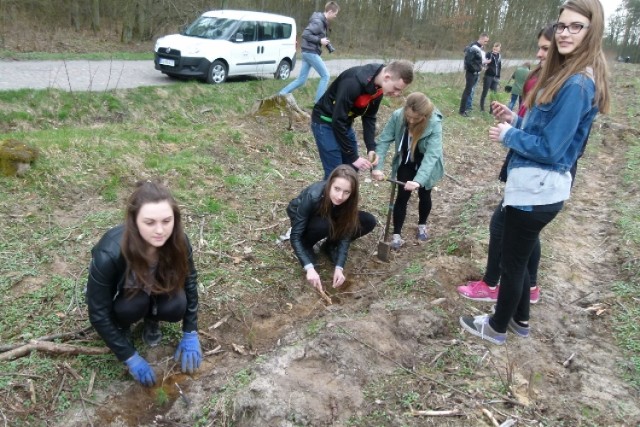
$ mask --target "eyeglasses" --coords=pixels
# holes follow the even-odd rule
[[[553,28],[556,34],[560,34],[564,32],[565,29],[568,29],[570,35],[571,34],[578,34],[581,30],[585,28],[589,28],[589,25],[584,24],[580,23],[572,23],[567,25],[562,23],[557,23],[553,25]]]

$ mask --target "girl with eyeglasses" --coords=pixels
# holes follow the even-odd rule
[[[460,316],[460,325],[470,333],[494,344],[505,344],[507,329],[516,335],[525,338],[530,336],[529,315],[530,300],[529,289],[529,276],[526,272],[526,267],[541,230],[554,219],[570,195],[572,180],[570,170],[580,154],[587,139],[596,113],[609,113],[608,71],[602,47],[604,28],[604,14],[600,0],[568,0],[561,6],[553,41],[550,47],[546,62],[534,87],[524,100],[528,110],[523,119],[498,102],[493,103],[494,116],[501,122],[488,130],[491,141],[500,142],[513,152],[508,165],[504,200],[505,218],[501,264],[502,268],[501,287],[493,315]]]

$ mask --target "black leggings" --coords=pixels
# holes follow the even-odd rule
[[[400,234],[406,217],[408,203],[413,191],[406,191],[403,187],[399,186],[397,190],[398,192],[395,202],[393,212],[393,234]],[[418,224],[426,224],[429,215],[432,207],[431,190],[419,187],[418,191],[419,203],[418,202],[419,215]],[[407,167],[399,166],[397,173],[397,180],[404,182],[411,181],[414,179],[417,172],[413,167]]]
[[[155,320],[173,322],[178,322],[184,318],[187,304],[185,290],[181,288],[175,295],[156,295],[150,296],[142,291],[130,298],[124,295],[120,294],[114,302],[114,311],[117,323],[123,328],[127,328],[134,323],[144,318]]]
[[[496,208],[490,220],[490,235],[487,262],[483,281],[490,286],[495,286],[500,282],[501,270],[502,242],[504,232],[505,214],[506,210],[502,205],[502,200]],[[536,286],[538,269],[541,255],[541,247],[539,238],[537,238],[527,265],[527,269],[531,286]]]
[[[302,237],[303,244],[307,247],[313,247],[313,245],[324,238],[329,237],[329,221],[326,219],[319,216],[313,216],[308,222],[305,232]],[[352,240],[359,238],[371,232],[375,228],[377,221],[373,215],[364,211],[359,211],[358,213],[360,225]]]
[[[538,239],[540,231],[555,218],[559,211],[547,212],[526,212],[507,205],[505,213],[504,233],[502,243],[502,257],[501,264],[502,268],[501,285],[495,312],[490,321],[491,327],[498,332],[505,332],[510,319],[523,322],[529,321],[530,297],[530,290],[529,276],[527,272],[527,264]]]

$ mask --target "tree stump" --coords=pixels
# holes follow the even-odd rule
[[[282,95],[277,94],[266,98],[257,100],[252,107],[251,112],[252,115],[267,116],[272,116],[277,115],[281,117],[287,117],[289,122],[288,130],[291,130],[294,122],[308,121],[310,119],[310,115],[299,107],[293,95],[289,94]]]
[[[22,176],[29,170],[32,162],[37,158],[39,153],[37,149],[14,139],[9,139],[0,143],[0,173],[5,176]]]

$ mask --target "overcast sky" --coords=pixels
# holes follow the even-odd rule
[[[603,6],[604,11],[605,15],[605,23],[607,23],[609,19],[610,16],[613,15],[617,7],[621,4],[622,0],[600,0]]]

